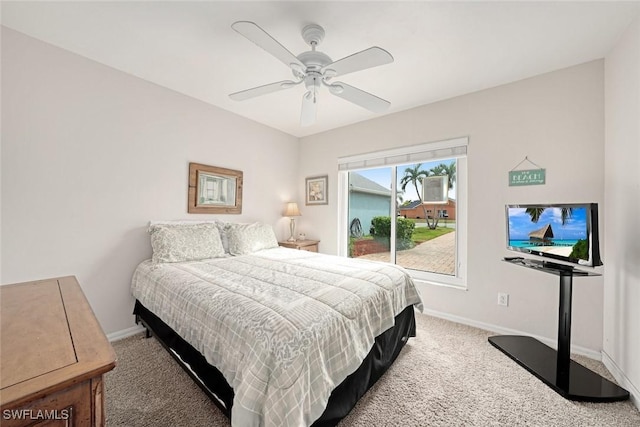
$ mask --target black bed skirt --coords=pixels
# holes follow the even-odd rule
[[[395,326],[384,332],[376,338],[374,345],[358,369],[334,389],[330,396],[327,407],[319,419],[313,423],[313,427],[325,427],[334,426],[347,415],[357,402],[393,363],[406,343],[409,337],[415,337],[415,319],[413,306],[409,306],[395,317]],[[207,362],[203,355],[183,339],[159,318],[136,300],[133,314],[136,316],[136,323],[141,321],[145,327],[153,333],[158,340],[221,410],[226,416],[230,417],[234,394],[233,390],[219,370]]]

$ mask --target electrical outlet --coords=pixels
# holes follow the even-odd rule
[[[498,305],[504,306],[508,306],[509,304],[509,294],[505,293],[498,293]]]

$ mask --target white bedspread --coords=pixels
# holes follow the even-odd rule
[[[398,266],[275,247],[248,255],[191,262],[153,265],[150,261],[143,262],[135,271],[132,282],[132,293],[138,300],[205,356],[208,362],[220,370],[235,392],[232,414],[232,426],[309,426],[323,413],[332,390],[359,366],[373,345],[375,337],[394,325],[394,317],[411,304],[422,310],[421,300],[410,277]]]

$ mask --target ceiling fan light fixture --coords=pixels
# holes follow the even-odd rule
[[[334,61],[327,54],[316,50],[317,45],[323,40],[325,33],[323,28],[315,23],[303,27],[302,36],[311,49],[296,56],[289,51],[255,23],[247,21],[239,21],[232,25],[233,29],[269,53],[289,67],[296,81],[288,80],[264,85],[234,93],[229,96],[233,99],[240,101],[282,90],[304,83],[307,90],[302,99],[301,125],[308,126],[315,122],[317,103],[317,97],[319,86],[326,86],[332,94],[375,113],[386,111],[391,106],[389,102],[372,94],[341,82],[328,83],[334,77],[343,75],[393,62],[393,56],[385,50],[375,46]]]
[[[305,84],[305,86],[307,89],[315,92],[321,85],[322,80],[320,76],[312,75],[307,75],[304,80]]]

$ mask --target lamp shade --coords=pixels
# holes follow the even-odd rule
[[[284,215],[285,216],[291,217],[294,216],[301,216],[301,214],[299,210],[296,202],[290,202],[286,204],[286,207]]]

